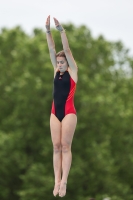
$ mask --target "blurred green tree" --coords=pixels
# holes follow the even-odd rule
[[[132,136],[133,130],[133,103],[133,97],[132,93],[133,87],[133,58],[129,56],[129,52],[120,41],[116,42],[107,41],[102,35],[97,38],[93,38],[90,31],[86,26],[82,26],[76,27],[72,24],[64,24],[70,43],[70,45],[79,69],[79,78],[75,100],[78,118],[78,125],[75,134],[72,147],[73,153],[73,161],[70,173],[68,187],[68,191],[65,199],[82,200],[88,200],[90,196],[100,200],[109,197],[113,200],[133,200],[133,176],[132,172],[133,166],[133,152],[132,148],[133,144]],[[34,29],[33,33],[30,37],[19,27],[11,29],[2,28],[0,36],[0,135],[0,200],[7,200],[39,200],[44,199],[49,200],[53,199],[52,193],[54,180],[53,179],[52,154],[52,145],[50,136],[49,119],[52,100],[53,69],[50,60],[47,46],[45,33],[40,29]],[[56,30],[52,29],[53,36],[55,40],[57,51],[61,50],[62,46],[59,33]]]

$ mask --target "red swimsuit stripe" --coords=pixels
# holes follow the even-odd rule
[[[76,84],[72,78],[70,78],[71,85],[69,94],[66,101],[65,108],[65,115],[72,113],[76,114],[76,110],[74,106],[74,96],[76,88]]]
[[[52,105],[51,114],[52,112],[55,116],[55,110],[54,101],[53,100]]]
[[[72,97],[73,97],[76,89],[76,85],[75,85],[71,92],[70,92],[68,97],[67,100],[67,101]]]

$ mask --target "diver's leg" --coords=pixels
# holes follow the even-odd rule
[[[56,196],[58,194],[61,180],[61,173],[62,169],[61,165],[62,161],[61,154],[61,123],[54,114],[51,114],[50,119],[50,123],[51,135],[53,146],[53,164],[55,179],[55,184],[53,192],[54,196]]]
[[[66,186],[69,172],[71,165],[72,158],[71,147],[72,142],[77,122],[77,116],[74,114],[67,114],[62,121],[61,139],[62,155],[62,178],[59,192],[59,196],[61,197],[65,196],[66,192]]]

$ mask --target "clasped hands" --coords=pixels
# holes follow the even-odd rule
[[[63,27],[62,26],[56,18],[53,18],[54,20],[55,25],[57,30],[61,32],[64,31]],[[46,28],[47,33],[50,33],[50,14],[47,18],[45,26]]]

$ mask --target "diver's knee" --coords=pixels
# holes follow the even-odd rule
[[[62,152],[65,153],[66,153],[71,150],[71,145],[67,144],[65,144],[65,143],[61,145]]]
[[[60,153],[61,151],[61,144],[55,144],[54,143],[53,148],[54,153]]]

